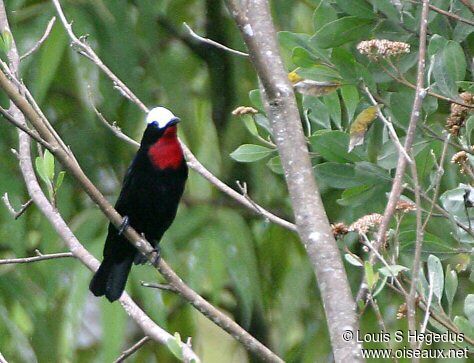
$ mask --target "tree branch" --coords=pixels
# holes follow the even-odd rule
[[[38,256],[22,258],[2,259],[0,261],[0,265],[7,264],[21,264],[30,263],[47,260],[54,259],[73,257],[76,257],[70,252],[60,253],[48,254],[44,255],[39,252],[39,250],[35,250],[36,255]]]
[[[269,212],[259,205],[258,208],[246,198],[223,182],[209,171],[194,155],[186,145],[180,140],[183,151],[188,164],[189,168],[195,171],[223,192],[243,205],[261,215],[276,224],[293,231],[296,231],[296,226],[292,223],[281,218]],[[72,44],[79,48],[79,53],[87,58],[99,67],[109,78],[125,97],[142,109],[143,112],[148,112],[148,108],[143,103],[112,71],[108,68],[96,54],[89,45],[83,42],[73,33],[71,25],[67,21],[60,4],[58,0],[52,0],[56,8],[59,17],[68,34],[72,41]],[[123,137],[120,129],[111,125],[110,129],[117,136],[132,144],[137,143],[127,136]],[[100,121],[104,122],[102,117]]]
[[[341,334],[346,330],[357,331],[358,321],[355,311],[355,306],[339,251],[332,233],[313,174],[308,151],[294,94],[281,59],[268,3],[264,0],[255,0],[245,3],[235,0],[228,0],[227,2],[231,13],[240,29],[249,50],[250,57],[261,82],[267,114],[270,120],[284,170],[293,208],[298,232],[317,276],[329,329],[335,362],[358,362],[363,361],[360,354],[360,348],[356,341],[344,342]]]
[[[51,143],[51,152],[68,172],[72,176],[78,181],[82,188],[99,207],[107,218],[119,229],[123,219],[85,174],[69,149],[66,150],[59,145],[63,141],[51,131],[52,127],[45,117],[34,109],[19,91],[15,85],[11,83],[4,73],[0,71],[0,86],[36,129],[42,138]],[[279,363],[282,360],[237,324],[215,308],[187,286],[176,276],[180,283],[188,289],[182,295],[195,299],[189,302],[194,304],[198,301],[202,311],[206,311],[207,316],[212,316],[211,320],[219,324],[222,328],[238,338],[244,344],[245,348],[261,357],[262,359]],[[124,236],[142,253],[148,257],[149,261],[155,264],[157,259],[157,253],[150,244],[130,226],[124,232]],[[167,266],[162,258],[159,263],[159,268],[169,276],[175,276],[174,272]],[[196,357],[190,349],[188,357]],[[30,177],[35,177],[32,167]],[[36,198],[30,193],[33,199]],[[92,268],[96,269],[97,265]]]
[[[185,21],[183,25],[189,33],[191,37],[192,37],[201,42],[215,47],[226,51],[232,54],[238,55],[244,57],[250,57],[247,53],[236,50],[228,47],[213,40],[206,38],[203,37],[195,33],[189,26]]]
[[[99,265],[98,261],[82,246],[56,209],[50,202],[43,192],[36,178],[31,157],[31,140],[28,135],[19,130],[19,156],[20,168],[29,194],[35,203],[51,224],[58,234],[62,238],[73,255],[92,271],[96,271]],[[175,339],[172,335],[161,328],[146,315],[125,292],[119,300],[128,315],[132,317],[145,333],[156,341],[166,345],[169,339]],[[43,124],[41,117],[29,103],[23,97],[13,84],[7,78],[2,71],[0,77],[10,91],[14,97],[25,109],[34,122],[31,122],[46,134],[48,139],[54,140],[51,152],[59,153],[71,163],[76,163],[75,159],[71,158],[67,151],[62,149],[52,132]],[[12,43],[7,55],[8,57],[12,74],[18,74],[19,59],[15,43],[12,36]],[[26,127],[25,115],[11,98],[9,111],[13,118]],[[10,30],[3,1],[0,0],[0,31]],[[186,362],[190,362],[194,359],[197,363],[201,361],[188,345],[182,343],[183,355]]]
[[[428,0],[423,0],[423,6],[422,17],[420,21],[420,40],[418,64],[416,92],[405,142],[404,149],[411,152],[416,131],[417,124],[420,118],[422,102],[426,95],[426,91],[424,88],[424,76],[426,49],[427,22],[428,10]],[[378,236],[375,246],[378,250],[385,240],[386,232],[398,201],[402,191],[402,184],[407,164],[406,158],[399,156],[394,180],[387,205],[385,211],[384,216],[379,228]]]
[[[47,38],[49,35],[56,20],[56,17],[53,17],[48,23],[44,33],[42,37],[38,40],[32,48],[20,57],[20,61],[24,60],[26,58],[31,55],[38,50]]]
[[[8,193],[5,193],[2,198],[3,201],[12,216],[15,220],[21,217],[23,214],[33,202],[30,198],[26,203],[25,203],[21,205],[20,210],[16,211],[11,204],[8,195]]]
[[[152,339],[146,335],[131,347],[128,349],[123,351],[121,355],[113,362],[115,363],[119,363],[124,361],[138,350],[149,341]]]

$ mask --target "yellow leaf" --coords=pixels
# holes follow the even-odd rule
[[[293,71],[288,74],[288,78],[290,81],[290,82],[294,84],[298,82],[304,80],[295,72],[297,71]]]
[[[362,111],[356,118],[351,125],[350,130],[350,140],[349,147],[348,151],[350,152],[355,146],[363,144],[365,134],[373,121],[377,118],[377,114],[378,106],[370,106]]]

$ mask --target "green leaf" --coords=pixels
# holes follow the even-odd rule
[[[318,98],[306,95],[303,95],[303,109],[308,113],[308,117],[310,121],[321,128],[330,129],[330,118],[329,113],[325,104],[320,100]]]
[[[52,182],[54,178],[54,157],[50,152],[49,150],[45,150],[45,151],[43,156],[44,160],[43,166],[44,164],[44,170],[48,179]]]
[[[392,4],[392,0],[369,0],[373,5],[373,12],[379,12],[379,11],[386,15],[389,20],[396,24],[400,24],[401,20],[399,12],[396,7]]]
[[[379,268],[378,272],[379,271],[383,276],[389,277],[398,276],[398,275],[400,272],[410,270],[406,267],[401,265],[392,265],[391,264],[390,269],[385,266],[386,267]]]
[[[339,189],[343,189],[355,187],[367,184],[365,178],[357,177],[356,178],[355,167],[353,164],[345,164],[333,162],[325,162],[327,163],[322,163],[315,166],[314,170],[317,180],[321,181],[325,183],[332,188]]]
[[[253,162],[262,159],[271,154],[274,150],[269,148],[258,145],[250,144],[244,144],[239,147],[233,152],[230,155],[233,159],[239,162]]]
[[[35,168],[42,181],[48,185],[50,184],[50,181],[44,165],[44,160],[41,156],[37,156],[35,160]]]
[[[368,286],[371,291],[379,279],[379,273],[374,273],[373,268],[370,262],[365,260],[364,265],[365,275],[367,283]]]
[[[35,79],[35,92],[34,92],[37,103],[41,105],[42,102],[47,93],[56,73],[68,43],[68,38],[63,28],[59,26],[53,27],[51,32],[47,39],[40,49],[40,53],[38,63],[37,77]]]
[[[386,283],[388,279],[388,277],[384,275],[379,284],[374,290],[372,297],[376,297],[383,289],[384,288]]]
[[[176,332],[174,336],[174,338],[169,338],[166,343],[168,349],[172,352],[174,356],[180,360],[183,360],[183,352],[181,339],[180,334]]]
[[[357,83],[360,79],[361,75],[357,68],[358,64],[353,54],[341,46],[332,50],[331,57],[331,62],[335,65],[337,70],[345,82]]]
[[[323,130],[318,131],[310,137],[310,141],[313,151],[318,152],[325,160],[341,163],[350,162],[354,162],[363,160],[363,155],[360,151],[356,150],[350,153],[347,152],[349,141],[349,135],[346,133],[341,131]]]
[[[372,19],[376,17],[375,13],[373,11],[372,7],[364,0],[349,0],[351,1],[343,0],[336,0],[338,7],[342,9],[346,13],[349,15],[357,16],[361,18]]]
[[[292,53],[293,49],[297,47],[301,47],[306,49],[310,51],[311,49],[309,45],[309,41],[310,37],[308,34],[299,33],[295,33],[287,31],[281,31],[277,33],[280,46],[284,49]]]
[[[433,255],[428,256],[428,272],[429,282],[431,286],[432,284],[433,293],[437,298],[439,303],[441,303],[441,299],[443,294],[444,284],[444,275],[442,266],[441,262],[438,257]]]
[[[292,56],[292,61],[296,66],[301,67],[310,67],[314,65],[318,60],[317,57],[310,52],[306,49],[302,47],[296,47],[293,49]]]
[[[265,115],[259,113],[259,114],[254,115],[254,121],[260,126],[264,129],[271,135],[273,134],[270,123],[268,119]]]
[[[474,294],[469,294],[466,298],[464,302],[464,312],[469,321],[474,328]]]
[[[474,324],[470,323],[466,318],[460,316],[456,316],[454,319],[454,323],[459,329],[464,334],[472,339],[474,339]]]
[[[242,115],[242,117],[241,118],[248,131],[254,136],[259,136],[258,130],[254,120],[254,118],[252,115],[246,114],[247,115]]]
[[[61,171],[60,173],[59,171],[57,178],[56,177],[55,187],[55,191],[58,191],[62,184],[66,173],[65,171]]]
[[[341,119],[341,107],[339,97],[337,92],[334,92],[323,96],[323,101],[327,107],[331,118],[333,122],[338,129],[341,129],[342,120]]]
[[[444,48],[435,55],[433,67],[433,75],[436,82],[436,86],[442,94],[456,99],[459,98],[458,93],[458,87],[456,82],[464,80],[466,69],[466,63],[464,53],[460,45],[456,42],[452,41],[448,41]]]
[[[465,123],[465,135],[469,144],[472,144],[472,140],[473,142],[474,140],[472,137],[472,132],[474,129],[474,115],[472,116],[470,116]]]
[[[0,37],[0,49],[7,55],[11,48],[13,43],[13,39],[12,35],[8,29],[5,29],[1,32]]]
[[[341,95],[344,102],[345,107],[347,116],[348,123],[351,123],[358,105],[359,103],[359,93],[357,87],[350,85],[345,85],[341,87]]]
[[[441,195],[440,200],[444,209],[450,213],[451,219],[454,227],[457,233],[457,236],[460,242],[467,243],[474,243],[474,238],[465,231],[456,225],[454,221],[455,220],[465,225],[469,224],[465,209],[463,196],[466,190],[470,187],[461,183],[458,187],[450,190],[448,190]]]
[[[316,81],[337,81],[341,79],[339,73],[335,70],[325,65],[312,65],[311,67],[305,68],[300,68],[296,70],[297,74],[304,79],[308,79]]]
[[[315,33],[324,26],[324,25],[337,19],[337,13],[333,7],[326,1],[321,1],[319,5],[314,12],[313,17],[313,22]]]
[[[283,166],[282,168],[280,156],[275,156],[268,161],[266,165],[275,173],[281,175],[285,174],[284,173]]]
[[[324,25],[321,29],[319,29],[311,40],[312,43],[322,48],[333,48],[347,43],[353,41],[368,38],[374,24],[373,20],[358,18],[360,17],[350,16],[341,18]]]
[[[345,260],[352,265],[357,267],[361,267],[363,266],[361,262],[352,255],[346,253],[344,256]]]
[[[259,110],[260,111],[264,113],[264,108],[260,92],[258,89],[254,89],[249,92],[249,98],[253,106]]]
[[[445,284],[445,295],[448,302],[448,307],[449,315],[451,315],[453,300],[454,302],[454,297],[456,293],[458,285],[458,279],[456,271],[452,270],[448,264],[446,269]]]
[[[377,165],[387,170],[390,170],[395,168],[397,164],[399,155],[398,149],[392,141],[393,140],[388,140],[382,147],[380,154],[378,156]],[[425,139],[421,139],[414,142],[413,148],[413,152],[415,156],[419,153],[428,145],[430,141]],[[400,140],[403,146],[404,143],[404,137]]]
[[[436,55],[436,53],[440,52],[446,45],[448,41],[447,39],[437,34],[434,34],[431,38],[429,42],[428,49],[427,49],[429,57]]]
[[[422,256],[425,260],[431,255],[435,255],[441,259],[445,259],[457,254],[460,252],[459,249],[447,244],[445,240],[441,239],[435,235],[427,232],[424,235],[424,240],[422,248]],[[416,231],[412,229],[413,230],[405,230],[401,232],[399,237],[400,243],[400,248],[401,252],[409,256],[412,256],[415,250]]]

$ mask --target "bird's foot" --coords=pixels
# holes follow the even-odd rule
[[[151,263],[154,267],[158,267],[159,262],[161,257],[161,250],[160,246],[158,246],[154,248],[152,252],[150,252],[152,258]]]
[[[128,227],[130,223],[129,222],[129,218],[128,216],[124,216],[121,224],[119,228],[118,235],[122,235],[124,232]]]

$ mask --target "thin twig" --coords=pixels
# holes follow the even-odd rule
[[[418,122],[420,118],[422,102],[426,95],[426,91],[424,87],[424,77],[426,50],[426,46],[428,18],[428,0],[423,0],[423,5],[422,16],[420,20],[420,30],[419,49],[417,73],[417,82],[415,96],[405,142],[404,149],[410,153],[412,148],[415,137]],[[400,155],[398,159],[396,170],[391,190],[382,221],[379,227],[377,239],[374,247],[378,250],[382,246],[385,241],[387,231],[391,220],[395,212],[396,206],[403,189],[403,180],[407,164],[406,158]],[[357,300],[362,300],[368,291],[361,286],[357,295]],[[371,259],[372,263],[375,259],[375,254],[371,254]]]
[[[71,23],[68,22],[62,9],[59,0],[52,0],[61,22],[72,41],[72,46],[77,48],[80,54],[85,56],[96,64],[108,77],[112,79],[116,88],[124,95],[132,101],[147,114],[149,110],[127,86],[117,77],[113,73],[102,61],[91,47],[85,42],[85,37],[77,38],[72,29]]]
[[[178,291],[173,285],[169,284],[156,283],[152,283],[141,281],[141,286],[149,288],[160,289],[160,290],[169,291],[175,293],[179,293]]]
[[[420,118],[422,102],[426,95],[426,91],[424,88],[424,71],[425,67],[427,26],[428,6],[428,0],[423,0],[423,10],[422,17],[420,21],[420,41],[418,62],[417,81],[416,92],[407,133],[404,150],[411,151],[416,132],[417,124]],[[402,190],[402,183],[407,163],[405,158],[399,156],[395,176],[388,202],[385,211],[384,216],[379,229],[377,241],[375,247],[378,249],[383,244],[389,224],[395,210],[396,204],[400,197]]]
[[[451,12],[446,11],[431,4],[429,5],[430,9],[443,15],[451,18],[457,21],[459,21],[469,25],[474,26],[474,21],[472,21],[466,18],[464,18],[458,15]]]
[[[38,40],[32,48],[24,54],[20,56],[20,61],[22,61],[23,60],[37,51],[47,38],[49,36],[53,26],[56,20],[56,17],[53,17],[48,23],[44,33],[42,37]]]
[[[31,155],[31,140],[26,133],[19,131],[19,154],[20,168],[29,194],[35,203],[67,245],[70,251],[86,266],[93,271],[98,269],[99,263],[79,242],[58,212],[45,195],[39,184],[34,171]],[[78,165],[74,158],[59,146],[62,140],[56,140],[54,134],[43,123],[41,117],[27,101],[14,85],[10,83],[1,71],[0,77],[9,91],[10,105],[9,111],[13,118],[26,127],[25,115],[19,109],[18,104],[28,110],[29,118],[34,121],[36,127],[44,132],[48,140],[52,139],[54,146],[50,151],[61,154],[69,165]],[[158,342],[166,344],[173,336],[164,330],[149,318],[147,314],[137,306],[126,292],[120,297],[120,302],[129,316],[136,321],[146,334]],[[12,37],[12,43],[7,55],[12,73],[17,76],[19,67],[19,58],[15,42]],[[201,361],[188,345],[181,344],[184,362],[189,362],[193,360],[198,363]],[[11,34],[3,1],[0,0],[0,31],[8,30]]]
[[[2,197],[2,199],[7,208],[14,219],[16,220],[22,216],[23,214],[33,202],[31,198],[25,203],[21,205],[20,210],[16,211],[11,204],[8,195],[8,193],[5,193]]]
[[[119,363],[125,361],[126,359],[137,351],[144,345],[149,341],[151,340],[151,338],[147,336],[145,336],[132,346],[128,349],[123,351],[121,355],[113,362],[115,363]]]
[[[104,125],[118,138],[138,148],[140,145],[139,143],[128,136],[121,131],[120,127],[117,126],[115,122],[113,123],[108,122],[101,112],[97,109],[93,101],[91,91],[89,86],[88,88],[88,93],[90,104],[99,119],[102,123]]]
[[[460,0],[464,5],[474,13],[474,4],[470,1],[472,0]]]
[[[433,200],[430,207],[428,214],[423,224],[422,228],[425,230],[433,212],[434,206],[438,197],[440,189],[442,176],[444,175],[444,164],[447,152],[447,148],[449,144],[451,134],[448,134],[444,142],[442,151],[435,177],[434,184]]]
[[[0,114],[10,123],[21,130],[26,133],[33,139],[42,145],[47,148],[51,148],[52,146],[38,135],[38,133],[34,130],[32,130],[25,125],[18,122],[17,121],[9,112],[2,107],[0,105]]]
[[[452,103],[471,109],[473,109],[474,105],[470,104],[467,104],[461,101],[441,95],[437,93],[433,92],[428,89],[425,91],[427,95]],[[413,84],[410,82],[400,74],[400,77],[398,77],[385,69],[384,69],[389,76],[394,80],[399,83],[408,87],[415,90],[417,89],[417,86]]]
[[[413,160],[409,156],[406,150],[401,143],[398,137],[391,121],[387,119],[381,110],[380,106],[374,98],[370,91],[366,85],[364,85],[364,89],[372,103],[377,109],[377,113],[379,117],[387,127],[389,131],[389,135],[400,153],[405,157],[408,163],[412,164]]]
[[[416,165],[415,163],[409,167],[411,167],[411,173],[414,184],[416,211],[416,231],[415,250],[411,275],[412,279],[410,287],[410,292],[406,298],[407,308],[407,317],[409,330],[414,331],[417,329],[416,318],[416,300],[417,288],[419,280],[419,276],[421,265],[421,257],[424,235],[421,200],[421,187],[418,176]],[[417,342],[413,341],[410,346],[414,349],[418,346]],[[416,357],[414,361],[420,361]]]
[[[180,140],[189,168],[195,171],[224,193],[246,207],[261,215],[270,221],[292,231],[296,231],[296,226],[292,223],[284,219],[273,214],[252,200],[247,196],[241,194],[236,191],[223,182],[202,165],[187,147],[184,143]],[[123,133],[119,127],[107,121],[105,117],[93,105],[93,108],[100,121],[118,138],[136,147],[139,147],[139,143]]]
[[[430,135],[427,135],[427,136],[438,140],[443,142],[443,144],[446,140],[446,137],[443,137],[439,135],[427,125],[421,125],[423,131],[427,132]],[[467,148],[449,139],[448,144],[453,147],[458,151],[463,151],[469,154],[474,155],[474,150],[469,148]]]
[[[239,28],[249,51],[251,61],[258,76],[263,103],[273,131],[275,141],[285,174],[285,178],[298,231],[299,236],[317,279],[325,312],[335,362],[362,362],[361,346],[355,340],[345,341],[341,338],[341,332],[348,329],[356,332],[359,326],[353,297],[338,247],[332,232],[313,171],[296,99],[280,54],[276,33],[268,1],[264,0],[241,1],[237,0],[227,0],[229,11]]]
[[[195,33],[189,26],[185,21],[183,25],[192,37],[200,41],[201,42],[208,44],[220,49],[224,50],[233,54],[248,58],[249,54],[228,47],[215,41],[208,38],[205,38]]]
[[[58,142],[39,115],[8,79],[3,72],[0,72],[0,85],[4,90],[8,96],[29,120],[43,138],[52,143],[53,147],[52,153],[68,172],[71,176],[77,180],[83,189],[89,196],[99,207],[107,218],[118,228],[121,225],[123,218],[114,208],[85,174],[75,159],[69,154],[59,147],[54,148],[54,146],[58,146]],[[205,300],[188,287],[177,277],[180,282],[180,288],[186,287],[193,294],[185,296],[197,298],[199,301],[199,306],[212,320],[218,324],[225,330],[231,332],[231,334],[244,344],[244,347],[258,356],[263,359],[274,362],[281,362],[282,360],[266,347],[253,337],[241,327],[229,318],[228,321],[224,320],[226,316],[210,304],[200,302]],[[124,232],[124,236],[142,253],[147,256],[150,261],[154,263],[157,258],[157,254],[149,242],[142,236],[137,233],[132,227],[128,227]],[[168,266],[167,270],[168,276],[176,275]],[[196,356],[191,351],[187,351],[188,358]],[[195,307],[196,301],[190,301]],[[160,265],[165,263],[162,258]],[[162,334],[159,341],[163,342]],[[176,287],[176,281],[172,281]]]
[[[421,336],[425,333],[430,316],[430,311],[432,300],[434,289],[434,280],[433,282],[434,277],[434,273],[430,273],[429,276],[429,288],[428,301],[427,301],[425,314],[422,325],[420,331]],[[420,349],[423,343],[421,340],[418,345],[418,349]]]
[[[100,68],[113,82],[123,95],[130,100],[147,113],[148,109],[138,97],[109,69],[96,54],[88,44],[82,41],[76,36],[72,30],[71,24],[68,23],[58,0],[52,0],[58,13],[60,19],[68,34],[72,41],[72,44],[78,46],[81,50],[80,54],[85,56]],[[255,210],[254,205],[239,193],[224,183],[207,169],[199,161],[185,144],[180,140],[189,168],[194,170],[216,187],[223,192],[239,202],[248,208]],[[259,206],[259,210],[257,212],[261,214],[269,220],[289,230],[296,231],[296,225],[267,211],[263,207]],[[137,142],[125,135],[117,128],[107,122],[109,129],[117,136],[131,144],[137,145]],[[103,118],[99,116],[100,120],[104,122]]]
[[[368,294],[368,299],[370,302],[372,306],[376,316],[379,326],[381,332],[386,332],[388,331],[378,304],[376,300],[373,297],[371,293]],[[387,343],[388,347],[393,350],[393,345],[391,341],[391,339],[389,339]],[[398,362],[398,360],[394,355],[392,359],[394,362]]]
[[[65,258],[71,257],[75,257],[72,252],[56,253],[42,255],[37,249],[36,251],[38,255],[33,257],[20,258],[2,259],[0,261],[0,265],[13,264],[23,264],[30,263],[47,260]]]
[[[375,255],[382,263],[387,269],[391,275],[391,276],[396,283],[399,289],[405,296],[408,295],[408,294],[399,280],[396,274],[395,274],[390,266],[382,255],[375,248],[368,238],[365,233],[361,233],[361,234],[363,238],[363,244],[367,246],[371,252],[375,254]]]
[[[272,362],[277,362],[281,363],[284,361],[244,330],[234,321],[203,298],[183,282],[179,277],[167,264],[163,259],[159,259],[158,268],[160,272],[172,286],[176,288],[176,292],[188,301],[199,311],[231,335],[248,349],[262,359]]]

